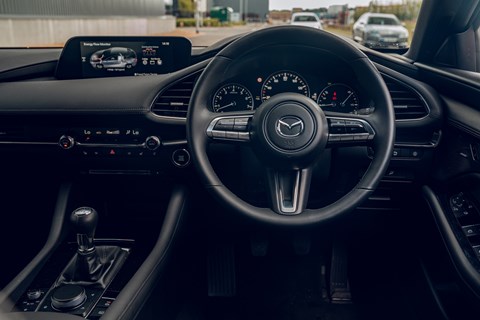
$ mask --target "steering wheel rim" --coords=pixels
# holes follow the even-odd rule
[[[379,72],[365,54],[341,38],[326,32],[306,27],[292,26],[279,26],[260,30],[246,35],[232,43],[218,53],[212,60],[203,72],[196,84],[192,94],[187,117],[187,138],[192,155],[192,159],[205,185],[212,195],[228,207],[255,220],[270,224],[286,226],[305,226],[323,222],[354,209],[374,191],[388,167],[394,145],[395,129],[395,119],[393,105],[387,88]],[[375,150],[375,154],[366,172],[354,188],[338,200],[322,208],[301,210],[301,214],[291,215],[281,215],[269,208],[264,208],[253,206],[237,196],[222,183],[211,164],[206,151],[210,138],[207,134],[207,128],[218,114],[211,113],[207,107],[211,100],[211,96],[219,84],[215,79],[226,73],[230,65],[247,54],[251,54],[260,49],[280,45],[306,46],[332,53],[350,65],[358,80],[369,84],[366,88],[376,107],[374,112],[370,116],[357,117],[367,122],[375,129],[375,137],[370,143]]]

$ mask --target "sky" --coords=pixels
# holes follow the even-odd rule
[[[280,10],[287,9],[289,10],[295,7],[299,7],[305,9],[314,8],[327,7],[331,5],[342,5],[347,4],[351,7],[360,6],[367,6],[370,2],[370,0],[269,0],[269,10]]]

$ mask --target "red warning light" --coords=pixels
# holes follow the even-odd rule
[[[111,149],[109,153],[111,155],[115,155],[116,153],[114,149]]]
[[[333,96],[332,100],[335,101],[337,100],[337,95],[336,91],[333,92]]]

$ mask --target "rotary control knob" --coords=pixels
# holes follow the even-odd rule
[[[51,301],[52,307],[58,310],[69,310],[74,309],[79,307],[86,301],[87,297],[85,290],[83,287],[76,285],[63,285],[65,286],[58,287],[53,293],[51,297]]]
[[[145,147],[150,150],[155,150],[160,147],[161,143],[160,139],[156,136],[150,136],[146,138],[145,143]]]
[[[73,137],[66,135],[62,135],[59,140],[59,146],[63,149],[67,150],[72,148],[74,146],[75,142]]]

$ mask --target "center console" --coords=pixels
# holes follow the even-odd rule
[[[94,187],[90,191],[78,192],[86,186],[67,183],[61,186],[48,240],[44,247],[23,271],[3,289],[0,295],[0,310],[11,315],[21,314],[22,319],[68,319],[72,317],[94,319],[106,317],[110,319],[132,319],[138,312],[159,278],[174,239],[174,235],[178,230],[187,199],[186,189],[181,186],[173,187],[170,194],[159,195],[158,200],[166,204],[155,208],[151,202],[147,209],[139,207],[135,213],[125,206],[125,214],[115,209],[116,217],[104,207],[98,211],[92,207],[82,206],[72,210],[68,209],[92,194],[96,194],[95,200],[109,201],[112,193],[97,194],[105,185]],[[143,215],[146,210],[152,210],[149,223]],[[118,199],[118,205],[121,206],[130,201]],[[116,194],[125,198],[126,194]]]
[[[50,260],[47,265],[50,275],[46,274],[37,278],[23,296],[16,304],[16,308],[22,311],[63,312],[93,319],[97,319],[102,315],[115,299],[116,293],[108,290],[112,282],[120,272],[134,244],[134,240],[94,240],[95,231],[98,220],[98,214],[95,209],[87,207],[81,207],[72,212],[70,219],[77,239],[76,245],[71,242],[67,248],[61,249],[65,251],[65,257],[77,247],[71,258],[66,264],[63,258],[58,256]],[[54,280],[55,272],[51,272],[55,265],[59,266],[66,265]],[[53,283],[48,286],[49,282]]]

